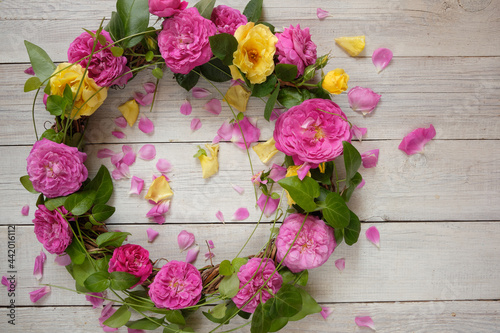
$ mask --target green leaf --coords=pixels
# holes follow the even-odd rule
[[[242,121],[244,118],[244,114],[243,112],[239,112],[236,117],[237,122],[238,121]]]
[[[301,89],[293,87],[285,87],[280,90],[278,97],[278,100],[284,107],[289,108],[300,104],[304,101],[311,98],[311,93],[306,89]]]
[[[107,273],[109,269],[109,263],[110,257],[106,256],[96,261],[96,267],[98,271],[105,272]]]
[[[41,87],[42,84],[39,78],[35,76],[34,77],[30,77],[25,83],[24,88],[24,92],[27,92],[35,90]]]
[[[47,209],[51,211],[52,211],[59,207],[63,206],[65,201],[66,201],[67,197],[55,197],[57,198],[53,198],[46,200],[44,204]]]
[[[73,93],[69,84],[66,84],[63,93],[63,97],[67,104],[66,110],[70,108],[73,101]]]
[[[143,330],[154,330],[161,326],[164,322],[163,318],[150,317],[146,317],[135,321],[130,321],[125,324],[125,326],[132,329]]]
[[[237,274],[232,274],[232,275],[224,277],[219,286],[219,291],[221,295],[227,298],[231,298],[235,296],[238,292],[239,288],[239,284],[240,282],[237,276]]]
[[[157,67],[152,70],[152,75],[156,78],[160,80],[161,78],[162,80],[163,74],[163,70],[159,67]]]
[[[131,316],[131,312],[129,311],[129,307],[126,305],[122,305],[113,315],[106,320],[105,320],[103,324],[110,327],[114,328],[118,328],[125,325],[129,320]]]
[[[67,247],[65,251],[70,257],[73,264],[78,265],[82,264],[85,260],[86,258],[85,249],[83,249],[79,242],[74,239],[73,239],[72,243]],[[83,286],[83,281],[82,284]]]
[[[342,229],[336,228],[338,229],[334,229],[334,235],[337,247],[342,243],[344,235],[344,229]]]
[[[342,196],[346,202],[348,202],[357,186],[362,182],[362,176],[361,176],[358,171],[353,177],[346,185],[347,185],[347,187],[342,194]]]
[[[267,101],[265,106],[264,117],[267,121],[270,121],[270,117],[271,115],[277,100],[280,90],[280,88],[278,84],[273,92],[269,97]]]
[[[115,207],[110,206],[103,204],[96,204],[92,209],[92,214],[96,221],[102,222],[106,220],[113,215],[115,211]]]
[[[132,234],[125,232],[105,232],[107,233],[100,234],[95,240],[97,245],[101,248],[109,246],[117,247],[121,246],[123,242],[127,237],[127,236]]]
[[[288,268],[283,268],[279,272],[283,279],[283,284],[297,284],[301,286],[306,286],[308,281],[308,270],[304,270],[300,272],[296,273],[291,272]]]
[[[357,150],[350,142],[343,141],[343,148],[344,162],[346,173],[346,183],[348,183],[354,176],[357,172],[362,162],[360,153]]]
[[[199,148],[197,152],[197,153],[192,156],[195,158],[197,158],[201,156],[207,156],[207,154],[205,150],[199,146],[197,147]]]
[[[256,22],[260,19],[262,11],[263,1],[264,0],[250,0],[246,6],[243,12],[243,13],[247,18],[249,22]]]
[[[275,75],[271,75],[267,77],[266,81],[260,84],[255,84],[252,89],[252,96],[259,97],[264,97],[272,93],[275,88],[277,81],[277,79]]]
[[[77,192],[72,194],[68,197],[64,203],[64,207],[70,212],[74,215],[82,215],[86,213],[92,206],[96,197],[96,192],[92,190],[88,191]]]
[[[198,9],[201,16],[209,20],[210,20],[212,11],[214,7],[216,0],[201,0],[193,6]]]
[[[50,95],[47,99],[46,107],[50,114],[55,116],[59,116],[63,114],[64,113],[66,109],[67,103],[63,97],[56,95]]]
[[[333,162],[331,161],[325,163],[325,171],[321,172],[319,167],[314,169],[310,169],[311,175],[311,177],[321,183],[327,185],[331,185],[331,178],[333,171]]]
[[[94,273],[87,278],[84,283],[85,288],[92,292],[101,292],[105,290],[109,287],[110,283],[109,277],[109,273],[100,271],[95,273]]]
[[[113,56],[117,57],[121,57],[122,56],[124,52],[123,48],[119,47],[110,47],[111,53],[112,51]]]
[[[37,199],[35,206],[38,207],[40,205],[44,205],[45,201],[44,195],[40,193],[40,194]]]
[[[298,72],[297,66],[296,65],[288,64],[277,64],[275,68],[275,71],[276,75],[280,80],[289,82],[294,80],[297,76]]]
[[[287,177],[282,179],[278,182],[284,189],[288,191],[293,200],[303,209],[307,212],[311,212],[315,210],[317,206],[314,201],[320,194],[319,184],[315,180],[310,177],[305,177],[301,182],[297,175],[292,177]]]
[[[301,288],[297,288],[297,289],[300,293],[302,298],[302,307],[300,311],[295,315],[289,318],[290,321],[297,321],[302,319],[308,315],[321,312],[322,308],[318,304],[310,295],[307,291]]]
[[[255,310],[253,316],[252,315],[251,328],[251,333],[264,333],[268,332],[271,326],[271,321],[267,315],[263,308],[263,304],[261,303],[260,303]]]
[[[178,84],[182,87],[188,91],[189,91],[198,83],[200,76],[196,71],[200,71],[198,67],[191,71],[187,74],[183,74],[175,73],[174,76],[175,77]]]
[[[149,62],[153,60],[154,56],[154,55],[153,51],[148,51],[145,56],[146,61]]]
[[[300,286],[306,286],[308,281],[308,270],[304,270],[296,274],[295,283]]]
[[[271,323],[269,330],[269,332],[276,332],[280,330],[285,326],[286,326],[289,320],[288,318],[284,317],[281,317],[274,319]]]
[[[170,310],[166,313],[165,320],[173,324],[177,324],[182,326],[186,325],[186,321],[184,317],[181,312],[182,311],[176,310]]]
[[[232,75],[228,66],[223,64],[221,60],[217,58],[213,58],[208,62],[200,66],[201,73],[209,80],[215,82],[224,82],[232,79]]]
[[[275,296],[276,307],[279,316],[284,317],[291,317],[297,314],[301,310],[302,306],[302,299],[299,289],[289,284],[285,284],[287,285],[283,285]]]
[[[229,323],[229,319],[232,318],[236,313],[240,314],[244,311],[240,311],[232,301],[229,301],[226,306],[225,311],[225,315],[221,318],[216,318],[213,313],[214,312],[202,312],[205,317],[212,322],[221,324],[222,323],[228,324]]]
[[[111,19],[109,23],[106,27],[106,29],[110,34],[112,40],[116,42],[124,37],[124,26],[122,21],[120,17],[117,12],[113,11],[111,15]]]
[[[350,217],[350,211],[346,204],[344,200],[339,194],[334,192],[330,192],[327,196],[324,202],[324,205],[321,206],[323,215],[328,225],[332,226],[334,228],[344,228],[349,225]]]
[[[232,274],[233,274],[233,268],[229,260],[225,260],[221,262],[219,268],[219,274],[221,275],[228,276]]]
[[[143,32],[147,29],[149,22],[149,9],[148,0],[117,0],[116,6],[118,14],[123,24],[124,37],[130,36],[139,33]],[[140,42],[145,36],[141,35],[125,40],[123,43],[124,48],[129,48],[134,46]]]
[[[311,98],[318,98],[331,100],[331,96],[327,91],[320,87],[319,87],[309,90],[309,91],[311,95]]]
[[[227,307],[226,307],[225,303],[219,303],[214,307],[210,313],[212,314],[212,316],[218,319],[221,319],[225,317]]]
[[[135,285],[140,279],[140,278],[126,272],[115,271],[115,272],[110,273],[110,285],[112,289],[119,290],[125,290]]]
[[[28,53],[30,60],[31,64],[36,75],[42,83],[46,80],[52,75],[56,68],[53,62],[45,51],[41,48],[25,40],[24,43]]]
[[[221,33],[210,37],[209,38],[211,49],[214,55],[221,60],[223,64],[228,66],[233,64],[233,53],[237,50],[238,42],[234,36],[230,34],[225,33]]]
[[[272,34],[275,34],[275,26],[267,22],[259,22],[259,24],[264,25],[268,27],[269,27],[270,30]]]
[[[232,264],[234,271],[235,272],[239,272],[240,268],[248,262],[248,259],[246,258],[235,258],[232,260]]]
[[[29,179],[29,175],[25,175],[25,176],[20,177],[20,181],[24,188],[29,192],[35,194],[40,193],[34,189],[31,180]]]
[[[56,133],[54,129],[50,128],[49,128],[41,135],[41,139],[45,138],[52,141],[57,143],[61,143],[63,139],[65,133],[61,132]]]
[[[344,229],[344,238],[347,245],[352,245],[356,243],[359,237],[360,231],[361,231],[361,227],[359,219],[356,214],[354,214],[351,210],[350,215],[350,220],[349,225],[345,228]]]
[[[112,194],[113,190],[113,183],[108,169],[103,165],[102,165],[93,180],[85,186],[85,190],[96,190],[95,204],[106,204],[110,198]]]
[[[83,287],[84,287],[84,283],[87,278],[91,275],[96,272],[91,262],[88,258],[85,257],[83,262],[80,264],[75,264],[72,259],[73,276],[77,284],[78,284]]]
[[[318,69],[324,68],[327,65],[328,61],[329,54],[322,56],[317,58],[315,65]]]

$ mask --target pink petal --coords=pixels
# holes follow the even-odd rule
[[[150,209],[146,215],[146,217],[151,218],[164,215],[165,214],[169,211],[170,204],[170,200],[161,200]]]
[[[121,161],[123,162],[121,163],[128,165],[126,166],[130,166],[135,162],[136,158],[136,154],[132,151],[130,151],[125,154]]]
[[[244,193],[244,188],[240,187],[242,186],[234,185],[232,183],[232,187],[239,195],[240,193],[240,195]]]
[[[275,120],[284,112],[284,109],[282,109],[274,108],[270,116],[270,121],[274,121]]]
[[[435,137],[436,133],[435,129],[431,123],[430,128],[418,128],[407,135],[403,139],[398,148],[403,151],[408,155],[411,155],[422,152],[425,144]]]
[[[43,276],[43,267],[45,262],[47,258],[46,254],[42,251],[41,250],[40,255],[39,255],[35,258],[34,269],[33,274],[37,280],[41,280],[41,279]]]
[[[195,88],[192,89],[192,95],[193,97],[198,99],[205,98],[211,95],[210,91],[207,90],[207,89],[195,87]]]
[[[343,271],[345,268],[345,258],[340,258],[335,261],[335,265],[336,267],[339,271]]]
[[[372,61],[376,68],[379,74],[385,67],[387,67],[390,62],[392,59],[393,55],[392,51],[386,48],[378,48],[373,52],[372,57]]]
[[[287,170],[286,168],[276,164],[273,164],[270,171],[269,178],[276,182],[277,182],[282,179],[285,178]]]
[[[279,204],[280,200],[278,197],[278,199],[274,199],[262,193],[257,202],[257,204],[266,217],[268,217],[272,215],[276,210]]]
[[[10,283],[6,276],[2,276],[1,280],[1,284],[7,287],[8,287]]]
[[[193,118],[190,125],[191,130],[195,131],[201,128],[202,126],[201,120],[198,118]]]
[[[160,233],[156,231],[151,228],[149,228],[146,230],[148,239],[148,243],[152,243],[156,238],[159,234]]]
[[[123,153],[119,152],[121,153],[116,153],[112,155],[110,160],[112,164],[116,167],[119,165],[124,156],[124,153]]]
[[[378,161],[379,153],[379,149],[375,149],[373,150],[367,151],[362,154],[361,153],[362,163],[364,168],[372,168],[376,166]]]
[[[363,178],[361,182],[356,188],[357,189],[362,189],[360,188],[364,187],[365,183],[365,181]]]
[[[308,163],[304,163],[297,171],[298,178],[302,181],[305,177],[309,171],[311,167]]]
[[[31,67],[29,67],[25,70],[24,71],[25,74],[32,75],[33,75],[34,77],[35,73],[33,69],[33,67],[29,66]]]
[[[190,115],[192,112],[192,108],[191,103],[187,100],[181,105],[180,109],[180,113],[184,115]]]
[[[230,82],[231,82],[230,86],[232,87],[233,86],[242,85],[243,83],[244,82],[240,79],[235,80],[231,79]]]
[[[122,151],[125,155],[126,154],[133,151],[133,148],[129,145],[122,145]]]
[[[163,216],[155,216],[152,218],[150,219],[160,225],[163,225],[161,224],[165,223],[165,216],[161,215]]]
[[[156,156],[156,150],[154,145],[150,144],[147,144],[142,147],[141,148],[138,153],[139,158],[143,159],[144,160],[151,160],[155,158]]]
[[[101,327],[102,327],[104,332],[114,332],[118,330],[118,328],[112,328],[105,325],[103,323],[116,312],[116,310],[112,308],[113,302],[110,302],[105,306],[101,312],[101,316],[99,318],[99,323]]]
[[[71,259],[69,255],[67,254],[61,254],[63,255],[58,255],[54,260],[55,263],[61,266],[68,266],[70,263],[71,265]]]
[[[367,239],[375,245],[380,248],[380,235],[378,230],[375,226],[371,226],[373,227],[368,228],[365,234]]]
[[[35,290],[29,293],[31,302],[35,303],[51,291],[51,289],[49,286],[45,286],[45,287]]]
[[[245,149],[245,140],[248,148],[250,144],[259,140],[260,134],[260,129],[254,125],[250,122],[249,118],[245,117],[242,120],[236,123],[230,124],[227,121],[222,124],[217,133],[218,136],[225,140],[230,140],[242,149]],[[242,135],[242,131],[245,138],[244,142]]]
[[[187,230],[182,230],[177,237],[177,240],[179,248],[180,248],[181,252],[186,250],[192,246],[195,242],[195,238],[194,234],[191,233],[186,231]]]
[[[111,175],[113,179],[118,180],[122,179],[123,178],[129,178],[130,176],[129,168],[128,165],[121,163],[119,163],[116,169],[113,170]]]
[[[104,293],[90,292],[85,296],[87,301],[88,301],[92,304],[92,308],[94,309],[99,307],[103,305],[104,301],[105,300],[101,297],[105,296],[102,294]],[[99,297],[94,297],[97,296]]]
[[[122,116],[115,118],[114,121],[115,125],[121,128],[125,128],[127,127],[127,123],[126,119]]]
[[[155,92],[156,88],[156,84],[151,82],[148,82],[144,84],[143,87],[146,92],[146,93],[150,94]]]
[[[222,138],[218,135],[216,135],[213,140],[212,143],[213,144],[215,144],[219,143]]]
[[[211,99],[210,101],[205,104],[204,109],[213,114],[218,115],[220,114],[222,109],[220,100],[216,99]]]
[[[333,313],[333,309],[332,309],[328,307],[322,307],[322,311],[320,313],[324,320],[325,318],[325,320]]]
[[[224,223],[225,222],[224,219],[223,213],[221,211],[217,211],[217,213],[215,215],[216,217],[219,221]]]
[[[135,194],[140,195],[141,191],[142,192],[144,185],[144,180],[138,177],[134,176],[132,176],[131,181],[131,187],[129,193],[130,194]]]
[[[240,221],[243,220],[247,219],[249,216],[249,212],[247,208],[241,207],[240,209],[239,207],[233,215],[232,220]]]
[[[367,131],[367,128],[360,128],[353,124],[351,130],[351,132],[352,136],[356,138],[361,142],[364,135],[366,135]]]
[[[127,136],[121,131],[112,131],[111,134],[116,137],[116,138],[121,139],[125,138]]]
[[[361,317],[355,317],[355,323],[360,327],[368,327],[372,329],[373,330],[375,330],[374,322],[370,316],[365,316]]]
[[[186,262],[189,263],[193,263],[197,258],[198,254],[200,250],[199,246],[195,246],[194,248],[188,250],[186,256]]]
[[[159,172],[163,174],[171,171],[171,166],[170,162],[165,159],[160,158],[157,162],[156,167]]]
[[[350,107],[355,111],[361,112],[365,115],[371,113],[375,109],[379,102],[381,95],[377,94],[370,89],[357,86],[349,90],[348,95],[348,99]]]
[[[135,93],[134,94],[134,98],[139,105],[146,106],[151,105],[153,101],[154,95],[153,93],[142,94],[142,93],[137,92]]]
[[[127,328],[127,333],[145,333],[145,331],[140,329],[137,329]]]
[[[214,255],[213,253],[209,251],[210,252],[205,253],[205,261],[206,261],[215,257],[215,253]]]
[[[98,150],[97,155],[98,158],[106,158],[114,156],[116,153],[109,149],[106,148]]]
[[[148,134],[154,131],[154,125],[152,121],[144,115],[142,115],[140,120],[139,123],[138,128],[144,133]]]
[[[210,249],[214,249],[215,245],[214,247],[214,244],[212,240],[208,240],[207,242]]]
[[[21,214],[24,216],[28,216],[29,214],[29,207],[30,209],[29,205],[24,205],[21,210]]]
[[[325,18],[330,16],[329,12],[320,8],[317,8],[317,15],[318,19],[322,20],[325,19]]]

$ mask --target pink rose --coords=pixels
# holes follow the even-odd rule
[[[72,242],[73,234],[71,228],[65,219],[57,209],[52,211],[49,210],[44,206],[40,204],[35,212],[35,218],[33,219],[35,235],[39,241],[49,253],[56,254],[62,254],[71,243]],[[63,207],[58,208],[63,214],[67,214],[69,212]]]
[[[329,100],[323,99],[309,99],[298,105],[291,108],[277,119],[274,132],[275,145],[277,149],[294,158],[295,165],[299,165],[307,162],[315,166],[323,162],[334,160],[335,158],[343,153],[342,141],[346,141],[350,142],[351,138],[350,128],[347,118],[338,105]]]
[[[223,5],[219,5],[213,9],[211,16],[211,20],[217,28],[218,33],[227,33],[233,35],[237,28],[242,25],[246,25],[248,22],[246,16],[242,15],[240,11],[231,7]]]
[[[149,12],[154,15],[161,17],[168,17],[176,14],[187,7],[188,2],[179,0],[148,0],[149,8]]]
[[[169,68],[175,73],[187,74],[196,67],[209,61],[212,56],[212,54],[208,38],[216,33],[216,27],[211,21],[204,18],[199,14],[196,8],[192,7],[182,11],[173,17],[164,21],[163,29],[158,36],[158,44],[161,54]]]
[[[182,309],[191,306],[196,305],[200,299],[203,287],[200,273],[194,266],[188,263],[173,260],[164,265],[160,270],[149,287],[149,295],[151,299],[158,308],[177,309]]]
[[[133,244],[126,244],[115,249],[112,257],[109,262],[109,267],[108,271],[109,273],[117,271],[129,273],[141,279],[133,286],[131,288],[143,283],[152,273],[152,264],[149,258],[149,252],[141,246]]]
[[[265,302],[273,296],[267,291],[270,290],[274,295],[280,289],[283,281],[281,276],[275,269],[274,262],[268,258],[251,258],[245,265],[241,266],[237,275],[240,281],[238,294],[232,298],[232,299],[236,306],[246,312],[253,313],[259,304]],[[267,284],[263,284],[267,281]]]
[[[283,262],[283,264],[295,273],[306,269],[310,269],[318,267],[325,263],[333,252],[336,246],[334,235],[334,229],[327,225],[321,220],[314,216],[308,216],[303,225],[305,215],[299,214],[290,214],[284,221],[279,231],[276,241],[277,250],[276,261],[282,261],[290,247],[292,247]],[[292,244],[300,229],[300,233],[293,245]]]
[[[107,87],[113,85],[125,85],[134,74],[128,73],[130,69],[127,65],[127,58],[123,56],[115,57],[112,53],[110,47],[103,48],[113,43],[109,33],[103,30],[100,34],[104,36],[106,40],[106,45],[102,45],[99,41],[97,44],[92,57],[88,66],[88,76],[93,79],[98,86],[103,87]],[[94,38],[88,32],[84,32],[71,43],[67,52],[69,62],[74,63],[90,55],[94,44]],[[89,62],[88,58],[81,61],[80,65],[85,68]]]
[[[311,41],[311,37],[308,27],[301,31],[299,23],[296,28],[290,25],[290,28],[285,28],[283,33],[277,33],[278,42],[276,45],[276,53],[278,56],[279,63],[296,65],[298,70],[298,76],[303,75],[306,67],[315,63],[317,56],[316,47],[315,43]]]
[[[77,191],[81,186],[82,182],[86,180],[88,175],[87,169],[83,163],[86,159],[86,154],[78,151],[76,147],[70,147],[64,144],[59,144],[44,138],[34,144],[32,149],[27,159],[27,172],[35,190],[42,193],[49,198],[68,195]]]

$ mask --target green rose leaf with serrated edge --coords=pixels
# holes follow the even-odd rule
[[[229,67],[227,65],[223,64],[221,60],[217,58],[213,58],[208,62],[200,66],[201,73],[209,80],[215,82],[224,82],[229,81],[232,77]]]
[[[101,292],[105,290],[109,287],[110,283],[109,277],[109,273],[101,271],[94,273],[87,278],[84,283],[85,288],[92,292],[97,292],[97,293]]]
[[[95,240],[97,245],[102,248],[107,246],[120,247],[125,239],[126,239],[128,235],[132,235],[130,233],[126,232],[105,232],[107,233],[100,234]]]
[[[358,171],[352,178],[351,180],[350,180],[346,183],[347,187],[343,193],[342,192],[342,196],[345,200],[347,202],[349,201],[354,191],[358,185],[362,182],[362,177],[361,175]]]
[[[86,257],[85,251],[82,247],[79,242],[74,239],[73,239],[72,243],[65,249],[65,252],[70,256],[72,263],[78,265],[83,263]]]
[[[57,132],[54,129],[50,128],[49,128],[41,135],[40,139],[46,138],[47,139],[57,143],[61,143],[62,142],[64,137],[64,133],[62,132],[55,133]]]
[[[350,215],[350,220],[349,225],[345,228],[344,229],[344,238],[347,245],[352,245],[356,243],[359,237],[360,231],[361,231],[361,227],[359,219],[356,214],[354,214],[351,210]]]
[[[131,313],[128,306],[126,305],[122,305],[115,313],[106,320],[105,320],[103,324],[110,327],[114,328],[118,328],[125,325],[129,320],[131,316]]]
[[[83,287],[84,287],[84,283],[87,278],[91,275],[96,272],[91,262],[88,258],[84,257],[84,261],[80,264],[76,264],[76,263],[72,261],[72,268],[73,276],[77,284],[78,284]]]
[[[275,75],[269,75],[271,76],[267,77],[266,81],[260,84],[255,84],[252,89],[252,96],[257,97],[264,97],[268,95],[275,90],[275,87],[277,83],[277,79]]]
[[[131,287],[136,284],[139,280],[139,277],[137,277],[133,275],[126,272],[122,272],[117,271],[110,273],[110,285],[112,289],[119,290],[125,290]]]
[[[271,115],[277,100],[279,94],[280,88],[278,84],[266,102],[265,108],[264,117],[267,121],[270,121],[270,117]]]
[[[175,77],[178,84],[182,87],[188,91],[189,91],[198,83],[200,76],[197,72],[201,71],[200,70],[198,66],[195,69],[191,71],[187,74],[184,74],[174,73],[174,77]]]
[[[292,177],[287,177],[282,179],[278,182],[289,194],[296,203],[303,209],[307,212],[311,212],[315,210],[317,206],[313,199],[319,197],[320,193],[319,184],[315,180],[310,177],[305,177],[302,181],[296,176]]]
[[[339,194],[334,192],[330,192],[327,196],[322,206],[321,204],[323,216],[327,223],[334,228],[344,228],[349,225],[350,217],[350,211],[346,204],[344,200]]]
[[[63,206],[64,202],[66,201],[67,197],[55,197],[57,198],[53,198],[46,200],[44,204],[47,209],[51,211],[52,211],[59,207]]]
[[[111,18],[109,23],[106,27],[105,30],[109,32],[112,39],[115,42],[122,39],[124,36],[124,26],[122,21],[121,20],[120,16],[117,12],[113,11],[111,14]]]

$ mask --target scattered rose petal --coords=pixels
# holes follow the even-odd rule
[[[276,210],[279,204],[280,200],[278,197],[278,199],[274,199],[262,193],[257,202],[257,204],[266,217],[270,217]]]
[[[218,220],[223,223],[225,223],[223,213],[221,211],[217,211],[217,213],[215,215]]]
[[[355,36],[343,37],[335,38],[335,41],[337,45],[338,45],[346,52],[352,57],[356,57],[357,56],[364,50],[365,46],[365,38],[364,34],[359,36]]]
[[[186,262],[189,263],[193,263],[197,258],[198,254],[200,250],[199,246],[195,246],[195,247],[188,250],[186,256]]]
[[[273,137],[263,143],[260,143],[252,147],[252,148],[258,156],[261,161],[265,164],[275,155],[278,151],[275,146],[275,141]]]
[[[195,242],[195,238],[194,234],[191,233],[186,231],[187,230],[183,230],[178,234],[177,239],[178,245],[181,251],[182,252],[186,250],[192,246]]]
[[[277,182],[282,179],[285,178],[287,170],[286,168],[276,164],[273,164],[270,171],[269,178],[276,182]]]
[[[2,276],[1,280],[1,284],[7,287],[11,284],[10,283],[7,278],[6,276]]]
[[[356,188],[357,189],[362,189],[360,188],[364,187],[365,183],[365,181],[363,178],[361,182]]]
[[[360,128],[353,124],[351,130],[352,136],[356,138],[361,142],[364,135],[366,135],[367,131],[367,128]]]
[[[149,188],[148,192],[144,198],[148,200],[152,200],[155,204],[163,200],[169,199],[173,196],[173,192],[170,187],[169,183],[164,175],[155,178]]]
[[[392,51],[386,48],[378,48],[373,52],[372,57],[372,61],[376,68],[379,74],[385,67],[387,67],[390,62],[392,59],[393,55]]]
[[[244,193],[244,188],[243,188],[240,186],[232,184],[232,188],[239,194],[240,194],[240,195]]]
[[[130,194],[135,194],[140,195],[141,191],[142,192],[144,185],[144,180],[138,177],[134,176],[132,176],[131,181],[131,187],[129,193]]]
[[[143,106],[147,106],[152,104],[154,96],[154,94],[152,93],[143,94],[141,93],[138,92],[134,93],[134,98],[137,103]]]
[[[127,124],[127,120],[122,116],[121,116],[114,119],[114,122],[116,126],[122,128],[126,128]]]
[[[251,177],[251,181],[254,185],[267,184],[268,181],[266,179],[264,180],[261,179],[261,177],[263,173],[263,171],[261,171]]]
[[[43,99],[43,103],[46,107],[47,103],[47,100],[49,96],[48,94],[44,94]]]
[[[204,109],[213,114],[218,115],[220,114],[222,109],[220,100],[216,99],[211,99],[210,101],[205,104]]]
[[[345,268],[345,258],[340,258],[335,261],[335,265],[336,267],[339,271],[343,271]]]
[[[360,327],[368,327],[372,329],[373,330],[375,330],[374,322],[370,316],[365,316],[361,317],[355,317],[355,323]]]
[[[51,289],[49,286],[45,286],[45,287],[35,290],[29,293],[31,302],[35,303],[51,291]]]
[[[240,209],[239,207],[233,215],[232,220],[240,221],[243,220],[247,219],[249,216],[249,212],[247,208],[241,207]]]
[[[21,210],[21,214],[24,216],[28,216],[29,214],[29,207],[30,209],[29,205],[24,205]]]
[[[91,292],[89,292],[86,296],[86,300],[88,301],[92,304],[92,308],[94,309],[99,307],[103,305],[104,301],[103,297],[103,293]]]
[[[430,128],[418,128],[407,135],[403,139],[398,148],[403,151],[408,155],[412,155],[418,153],[423,152],[425,144],[435,137],[436,133],[435,129],[431,123]]]
[[[103,323],[116,312],[116,310],[112,308],[113,302],[110,302],[105,306],[101,312],[101,316],[99,318],[99,323],[101,327],[102,327],[104,332],[114,332],[118,330],[118,328],[112,328],[105,325]]]
[[[308,175],[310,168],[311,170],[311,165],[308,163],[304,163],[297,171],[297,175],[298,177],[301,181]]]
[[[154,125],[152,121],[144,115],[142,115],[140,119],[138,127],[143,133],[148,134],[154,131]]]
[[[64,254],[56,256],[56,257],[54,260],[55,263],[61,266],[69,266],[67,265],[71,264],[71,258],[68,254],[64,253]]]
[[[188,100],[184,100],[186,101],[181,105],[180,109],[180,113],[184,115],[190,115],[192,112],[192,107],[191,103]]]
[[[156,165],[157,170],[161,173],[163,174],[171,171],[171,166],[170,162],[165,159],[160,158],[157,162]]]
[[[128,165],[126,166],[130,166],[134,163],[135,163],[136,158],[136,154],[132,151],[130,151],[126,153],[121,160],[122,163]]]
[[[98,150],[97,155],[98,158],[106,158],[111,157],[115,155],[116,155],[116,153],[109,149],[105,148]]]
[[[365,234],[367,239],[379,248],[380,248],[380,235],[378,229],[374,226],[371,227],[367,229]]]
[[[166,222],[165,216],[161,215],[162,216],[156,216],[150,219],[154,222],[160,225],[161,225]]]
[[[145,331],[140,329],[137,329],[127,328],[127,333],[145,333]]]
[[[231,140],[235,144],[242,149],[250,147],[250,144],[258,141],[260,136],[260,129],[255,125],[251,123],[248,117],[244,117],[243,120],[233,124],[233,134]],[[244,136],[245,140],[243,140],[242,131]],[[246,147],[244,146],[246,141]]]
[[[151,218],[162,216],[168,212],[170,207],[170,200],[162,200],[156,204],[146,213],[146,217]]]
[[[121,139],[125,138],[127,136],[121,131],[112,131],[111,134],[116,137],[116,138]]]
[[[144,84],[143,87],[146,92],[146,93],[150,94],[155,92],[156,88],[156,84],[152,82],[148,82]]]
[[[148,239],[148,243],[152,243],[156,238],[159,234],[160,233],[156,231],[151,228],[148,228],[146,231]]]
[[[32,66],[28,67],[25,71],[24,69],[24,73],[30,75],[34,76],[35,74],[35,73]]]
[[[274,120],[278,119],[278,118],[284,111],[284,109],[274,108],[270,116],[270,121],[274,121]]]
[[[362,163],[364,168],[372,168],[376,166],[378,161],[379,153],[379,149],[375,149],[373,150],[367,151],[362,154],[361,153]]]
[[[42,251],[41,250],[40,255],[39,255],[35,258],[34,269],[33,274],[37,280],[41,280],[43,276],[43,267],[45,262],[47,258],[46,254]]]
[[[227,91],[224,97],[224,101],[225,101],[230,105],[237,109],[238,111],[242,112],[246,111],[248,101],[251,95],[251,92],[246,90],[243,86],[239,85],[232,85]]]
[[[215,145],[205,144],[205,146],[209,152],[210,156],[206,155],[202,155],[198,157],[202,168],[202,177],[205,179],[210,177],[217,173],[219,168],[218,157],[219,145]]]
[[[192,93],[193,98],[202,99],[200,98],[205,98],[211,95],[210,91],[204,88],[195,87],[191,90],[192,92]]]
[[[156,156],[156,150],[154,145],[150,144],[145,144],[138,152],[139,159],[140,158],[144,160],[151,160],[155,158]]]
[[[333,313],[333,309],[332,309],[328,307],[322,307],[322,309],[320,313],[324,320],[325,318],[325,320]]]
[[[126,154],[130,152],[133,152],[133,148],[129,145],[122,145],[122,151],[125,155]]]
[[[139,106],[137,102],[133,99],[132,99],[123,104],[118,107],[119,110],[127,121],[127,122],[131,128],[136,121],[138,117],[139,111]]]
[[[130,177],[129,166],[123,163],[119,163],[116,168],[112,171],[112,175],[113,179],[118,180],[124,178],[128,178]]]
[[[208,240],[207,242],[210,249],[214,249],[215,248],[214,243],[212,240]]]
[[[190,125],[191,130],[195,131],[201,128],[202,126],[201,120],[198,118],[193,118]]]
[[[205,253],[205,261],[206,261],[215,257],[215,253],[214,255],[213,253],[209,251],[210,252]]]
[[[317,8],[317,16],[319,20],[321,20],[325,19],[325,18],[330,16],[329,12],[320,8]]]
[[[363,112],[362,113],[364,116],[372,112],[377,106],[382,95],[377,94],[370,89],[357,86],[349,90],[348,95],[348,99],[350,107],[355,111]]]

